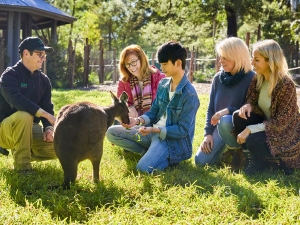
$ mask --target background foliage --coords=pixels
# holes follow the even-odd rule
[[[261,25],[261,39],[273,39],[279,42],[287,56],[288,62],[291,67],[296,63],[292,61],[293,54],[300,54],[295,52],[295,42],[299,40],[300,21],[299,8],[293,11],[289,0],[264,0],[260,1],[246,0],[173,0],[162,1],[158,0],[61,0],[47,0],[53,5],[77,18],[73,25],[60,26],[58,31],[59,39],[57,47],[63,55],[70,39],[73,43],[77,56],[82,59],[84,43],[87,37],[93,49],[98,49],[100,39],[104,40],[104,51],[115,49],[119,52],[129,44],[138,44],[147,52],[155,52],[158,46],[169,40],[177,40],[190,49],[198,49],[198,58],[215,58],[214,45],[219,41],[229,36],[237,36],[245,40],[247,32],[250,32],[250,46],[258,40],[258,26]],[[66,72],[58,72],[62,74],[54,84],[61,84],[65,82],[61,76],[66,76]],[[76,63],[76,70],[79,74],[83,69],[81,63]],[[61,57],[66,60],[65,56]]]

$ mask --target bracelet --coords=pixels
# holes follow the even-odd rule
[[[138,118],[135,119],[139,122],[136,123],[136,125],[140,125],[141,123],[140,119]]]

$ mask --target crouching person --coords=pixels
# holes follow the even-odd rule
[[[47,54],[54,50],[50,47],[46,47],[40,39],[35,37],[28,37],[22,41],[19,47],[19,51],[21,58],[13,67],[8,67],[1,76],[0,81],[0,145],[2,149],[11,149],[14,162],[14,169],[21,172],[32,171],[31,161],[39,161],[51,159],[55,159],[56,157],[53,145],[53,125],[55,121],[53,106],[51,99],[51,84],[49,78],[44,74],[40,70]],[[38,124],[41,120],[43,128]]]
[[[194,88],[185,74],[184,68],[185,68],[187,53],[185,48],[179,43],[171,41],[162,45],[158,50],[157,57],[163,71],[167,77],[161,80],[158,86],[157,95],[149,111],[138,118],[130,118],[130,123],[113,126],[109,128],[106,134],[107,139],[114,144],[121,147],[126,150],[140,154],[142,157],[136,166],[138,171],[151,173],[155,170],[163,170],[172,165],[177,164],[184,160],[189,159],[192,155],[192,143],[194,135],[196,114],[200,105],[200,101]]]
[[[289,75],[287,63],[279,44],[273,40],[264,40],[253,45],[253,55],[252,64],[257,74],[256,74],[249,87],[246,99],[247,103],[234,113],[233,117],[233,121],[237,137],[237,142],[242,145],[246,158],[246,164],[244,169],[245,175],[251,175],[260,172],[271,164],[272,166],[272,161],[278,161],[279,166],[288,174],[292,172],[292,169],[300,168],[300,116],[297,101],[296,88],[294,83]]]

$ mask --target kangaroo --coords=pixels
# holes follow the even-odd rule
[[[113,100],[113,104],[107,107],[101,107],[95,104],[88,102],[81,102],[64,106],[59,110],[56,122],[54,126],[54,145],[55,151],[64,172],[64,176],[63,189],[70,189],[70,184],[75,182],[77,175],[78,163],[86,159],[89,159],[93,166],[93,179],[96,184],[99,180],[99,169],[103,151],[103,145],[105,134],[109,126],[111,126],[116,118],[125,123],[129,123],[129,117],[128,115],[129,111],[127,105],[128,96],[124,91],[119,99],[110,91]]]

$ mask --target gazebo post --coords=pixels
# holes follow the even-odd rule
[[[10,11],[8,13],[8,19],[7,36],[7,52],[8,56],[10,59],[9,63],[8,61],[8,66],[12,66],[14,62],[13,61],[13,26],[14,16],[14,12]]]
[[[19,12],[15,12],[14,15],[14,22],[13,39],[13,56],[11,62],[12,60],[13,65],[19,60],[19,56],[18,47],[20,43],[20,38],[21,20],[21,13]]]
[[[57,20],[52,20],[51,23],[51,38],[52,40],[50,41],[57,42]]]

